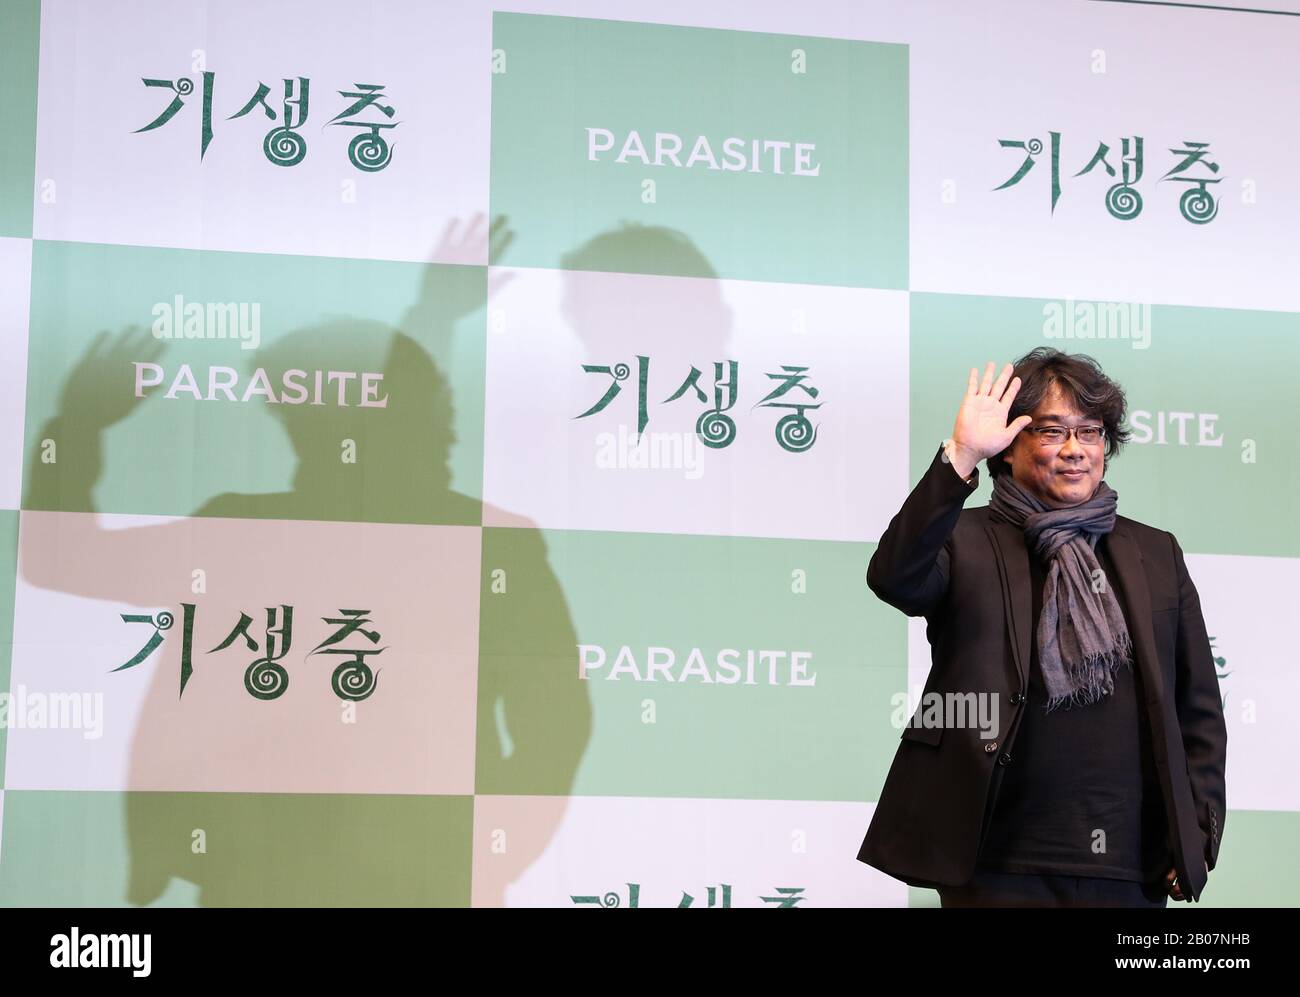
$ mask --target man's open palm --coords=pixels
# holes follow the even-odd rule
[[[1011,377],[1013,366],[1008,363],[994,382],[995,364],[989,361],[982,380],[977,383],[977,370],[972,367],[968,381],[968,387],[957,416],[952,437],[957,446],[968,451],[977,459],[982,459],[1002,452],[1033,419],[1027,415],[1020,416],[1008,426],[1007,419],[1009,408],[1021,386],[1020,377]]]

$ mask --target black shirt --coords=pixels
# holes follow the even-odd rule
[[[1142,881],[1144,865],[1163,844],[1166,827],[1141,696],[1141,683],[1132,660],[1113,671],[1114,691],[1091,704],[1062,705],[1048,715],[1044,713],[1047,698],[1039,661],[1036,636],[1047,569],[1032,548],[1029,552],[1033,601],[1029,687],[1009,764],[996,766],[988,830],[976,866],[1003,871],[1085,876]],[[1094,550],[1133,633],[1103,534]]]

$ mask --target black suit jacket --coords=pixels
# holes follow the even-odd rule
[[[977,468],[969,485],[944,461],[941,448],[882,536],[867,569],[867,584],[878,597],[910,616],[925,616],[933,660],[924,693],[991,693],[998,697],[998,728],[993,739],[983,739],[978,728],[906,726],[857,858],[914,886],[961,885],[974,874],[995,765],[1011,760],[1028,683],[1033,622],[1029,551],[1020,528],[990,520],[988,507],[962,509],[980,480]],[[1197,901],[1216,862],[1226,814],[1225,789],[1226,729],[1215,668],[1198,597],[1174,535],[1119,515],[1113,531],[1103,537],[1118,577],[1116,593],[1127,609],[1144,710],[1169,830],[1168,849],[1186,900]],[[1151,869],[1148,878],[1163,880],[1164,870]]]

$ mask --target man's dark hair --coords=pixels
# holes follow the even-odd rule
[[[1057,384],[1065,397],[1072,400],[1074,406],[1088,417],[1100,419],[1105,427],[1105,460],[1108,464],[1131,438],[1131,431],[1122,428],[1126,410],[1126,397],[1121,387],[1105,375],[1100,366],[1092,357],[1081,354],[1071,355],[1050,347],[1038,347],[1015,361],[1013,375],[1021,378],[1021,386],[1009,409],[1008,424],[1020,416],[1030,414],[1045,398],[1053,384]],[[987,460],[988,473],[994,478],[1010,468],[1003,459],[1010,447]]]

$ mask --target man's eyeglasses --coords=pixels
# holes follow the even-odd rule
[[[1079,426],[1071,428],[1054,425],[1049,426],[1027,427],[1028,430],[1037,434],[1041,446],[1061,445],[1066,443],[1072,431],[1080,444],[1087,446],[1096,445],[1105,439],[1105,427],[1094,425]]]

